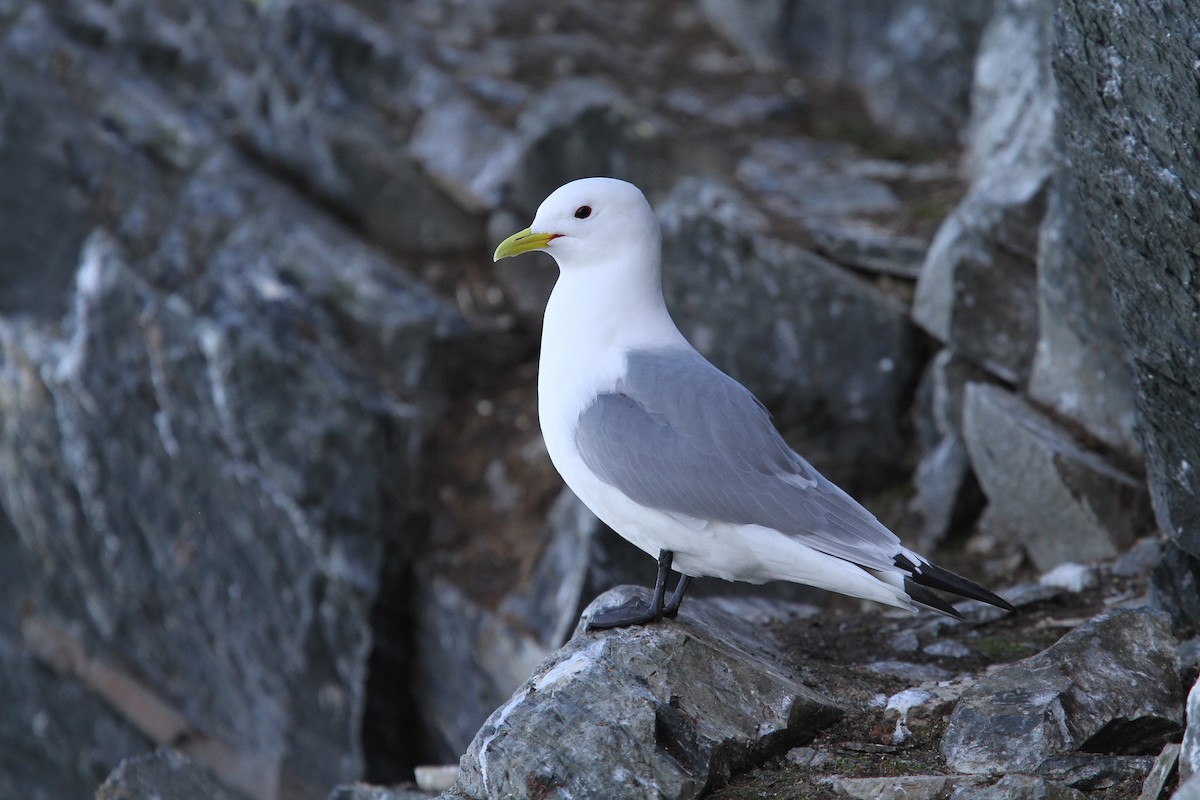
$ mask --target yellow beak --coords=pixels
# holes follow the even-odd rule
[[[528,228],[514,234],[501,242],[494,254],[494,261],[535,250],[546,249],[551,239],[555,238],[555,234],[539,233],[534,233]]]

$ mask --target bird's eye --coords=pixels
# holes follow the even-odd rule
[[[591,215],[592,211],[591,207],[585,205],[579,207],[575,212],[574,216],[579,219],[586,219]]]

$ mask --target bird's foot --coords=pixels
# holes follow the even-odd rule
[[[626,627],[634,625],[642,625],[657,621],[664,616],[675,617],[674,613],[667,614],[664,610],[656,612],[654,608],[641,600],[633,598],[618,606],[597,611],[587,623],[586,630],[590,631]]]

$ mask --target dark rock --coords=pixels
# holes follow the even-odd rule
[[[698,7],[710,25],[748,57],[755,67],[761,69],[774,69],[783,65],[785,58],[784,27],[780,24],[787,12],[785,0],[769,0],[765,2],[746,2],[742,0],[700,0]]]
[[[1038,769],[1038,774],[1049,780],[1085,791],[1094,791],[1109,788],[1125,781],[1134,780],[1140,783],[1149,773],[1155,762],[1155,758],[1151,756],[1129,756],[1088,754],[1080,753],[1048,758]]]
[[[440,402],[430,348],[459,331],[459,318],[387,262],[237,159],[223,154],[206,163],[176,197],[159,198],[176,215],[151,256],[134,261],[104,234],[90,238],[77,279],[72,314],[63,329],[0,321],[0,461],[5,479],[0,497],[27,550],[40,554],[28,601],[33,620],[80,638],[81,646],[129,669],[148,697],[179,714],[196,740],[237,757],[228,769],[251,771],[260,788],[286,782],[298,795],[323,794],[335,783],[356,777],[362,769],[359,735],[370,633],[368,617],[386,541],[412,511],[417,452]]]
[[[689,340],[720,367],[745,384],[772,410],[780,426],[802,453],[841,485],[878,485],[895,473],[905,447],[902,420],[917,369],[916,338],[902,306],[870,285],[817,256],[764,235],[765,221],[740,195],[720,184],[686,179],[659,208],[664,228],[665,292],[674,317]],[[849,368],[851,364],[871,365],[870,369]]]
[[[180,752],[168,748],[149,754],[128,759],[120,764],[95,793],[96,800],[145,800],[152,797],[161,800],[238,800],[244,796],[227,789],[206,769]]]
[[[1173,542],[1168,542],[1164,547],[1161,559],[1152,569],[1149,596],[1151,604],[1169,613],[1177,630],[1183,635],[1193,635],[1200,632],[1200,560],[1182,549]]]
[[[330,795],[328,800],[431,800],[436,795],[432,792],[411,789],[393,788],[363,784],[355,784],[337,787]]]
[[[989,503],[986,521],[1018,537],[1038,569],[1047,569],[1066,561],[1087,561],[1114,557],[1145,529],[1148,510],[1142,483],[1080,446],[1056,424],[1015,395],[997,387],[981,384],[968,384],[963,421],[964,437],[973,467]]]
[[[602,524],[567,490],[556,503],[547,521],[548,533],[530,536],[531,541],[548,542],[535,567],[499,600],[489,604],[474,598],[445,576],[424,580],[417,609],[417,655],[416,696],[427,731],[427,753],[436,758],[455,759],[464,752],[484,721],[563,642],[577,622],[582,589],[588,572],[591,541]],[[478,578],[466,575],[468,582]]]
[[[1036,260],[1039,228],[1045,211],[1047,187],[1057,167],[1055,133],[1056,91],[1049,64],[1050,27],[1054,4],[1048,0],[1005,0],[999,3],[981,41],[973,88],[968,161],[973,183],[966,197],[942,225],[929,249],[913,306],[914,319],[937,338],[1009,383],[1023,383],[1030,372],[1038,333]]]
[[[1198,21],[1188,0],[1158,0],[1127,7],[1111,0],[1068,0],[1058,18],[1054,67],[1061,88],[1066,146],[1076,193],[1108,272],[1118,318],[1136,377],[1138,419],[1158,526],[1187,552],[1200,557],[1200,348],[1200,315],[1196,291],[1196,254],[1200,231],[1193,188],[1200,184],[1200,165],[1194,157],[1194,121],[1200,113],[1194,72],[1200,49]]]
[[[873,122],[891,133],[914,140],[939,144],[954,144],[968,116],[971,71],[982,30],[992,11],[992,0],[906,0],[881,6],[869,0],[833,3],[822,0],[805,0],[789,5],[786,27],[788,50],[793,59],[820,81],[849,84],[858,91]]]
[[[703,600],[685,604],[678,620],[665,624],[608,631],[599,634],[579,633],[537,671],[482,727],[465,756],[455,792],[463,797],[537,797],[552,791],[580,796],[696,798],[735,772],[810,738],[842,714],[838,707],[804,687],[777,665],[778,654],[761,628],[724,613]],[[644,598],[645,592],[624,587],[598,598],[592,609],[624,601],[633,591]]]
[[[977,773],[1036,770],[1049,758],[1077,751],[1123,754],[1154,753],[1180,729],[1182,693],[1177,672],[1177,646],[1165,615],[1146,609],[1109,611],[1086,623],[1043,652],[987,675],[964,693],[952,716],[940,748],[949,766],[958,772]]]
[[[1115,561],[1112,568],[1113,576],[1130,578],[1146,574],[1162,560],[1163,554],[1163,547],[1157,538],[1147,537],[1137,542]]]
[[[867,272],[894,276],[909,279],[917,279],[927,251],[927,243],[915,237],[893,234],[864,223],[845,222],[810,226],[809,231],[816,243],[818,252],[843,265]]]

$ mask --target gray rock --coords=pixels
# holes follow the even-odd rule
[[[666,189],[677,176],[676,160],[681,156],[668,123],[643,111],[612,84],[595,78],[570,78],[551,85],[522,111],[517,122],[519,165],[507,187],[505,206],[530,220],[543,199],[568,180],[590,176],[608,176],[634,181],[651,199]]]
[[[854,172],[851,167],[857,155],[853,147],[842,143],[799,138],[758,141],[737,165],[736,175],[746,189],[761,197],[766,205],[781,216],[803,222],[818,218],[877,214],[897,211],[901,206],[900,200],[886,183]]]
[[[1144,780],[1142,792],[1137,800],[1157,800],[1161,797],[1165,786],[1172,776],[1176,774],[1178,760],[1180,753],[1180,744],[1171,743],[1164,746],[1162,752],[1153,761],[1152,766]],[[1177,784],[1185,784],[1187,780],[1179,779]]]
[[[850,778],[831,776],[826,784],[853,800],[943,800],[958,790],[967,791],[984,783],[984,779],[972,776],[906,776]]]
[[[809,232],[815,241],[818,252],[836,262],[859,270],[909,279],[917,279],[927,251],[927,242],[915,237],[895,234],[864,223],[843,222],[809,226]]]
[[[1147,537],[1137,542],[1115,561],[1112,568],[1113,575],[1126,578],[1144,575],[1160,562],[1163,556],[1163,548],[1157,538]]]
[[[1082,210],[1073,196],[1073,185],[1061,175],[1055,179],[1039,236],[1038,267],[1039,338],[1028,387],[1030,399],[1061,417],[1077,423],[1103,444],[1134,459],[1142,453],[1134,431],[1136,416],[1133,379],[1113,307],[1111,290],[1101,255],[1095,246]]]
[[[5,476],[0,497],[26,550],[40,554],[29,590],[33,620],[78,636],[82,647],[128,669],[128,678],[187,722],[186,734],[213,745],[214,752],[239,754],[230,770],[250,770],[262,787],[284,782],[321,793],[362,771],[359,735],[370,637],[369,615],[387,538],[413,510],[417,453],[441,399],[430,348],[460,331],[458,317],[380,256],[258,174],[243,160],[223,154],[207,162],[176,196],[159,197],[174,222],[158,234],[159,249],[136,261],[104,234],[90,238],[77,278],[72,313],[62,328],[0,320],[0,468]]]
[[[917,366],[915,337],[903,307],[862,280],[812,254],[764,235],[765,220],[739,194],[720,184],[685,179],[658,209],[664,226],[665,291],[672,314],[689,340],[718,366],[749,387],[772,410],[781,429],[790,436],[799,451],[841,485],[879,484],[895,474],[906,442],[900,426]]]
[[[1083,753],[1051,757],[1043,762],[1037,771],[1041,777],[1085,791],[1094,791],[1109,788],[1123,782],[1132,780],[1143,781],[1155,763],[1155,758],[1151,756],[1129,756]]]
[[[881,6],[871,0],[831,3],[824,0],[804,0],[791,5],[786,19],[789,55],[821,82],[847,83],[858,91],[873,122],[889,133],[918,141],[939,144],[954,144],[968,116],[971,66],[974,62],[981,32],[992,10],[992,0],[906,0]]]
[[[1200,184],[1200,165],[1191,155],[1195,138],[1193,121],[1200,112],[1194,73],[1199,52],[1197,19],[1188,0],[1161,0],[1129,7],[1109,0],[1071,0],[1064,5],[1058,22],[1054,66],[1062,90],[1066,153],[1072,164],[1071,176],[1095,243],[1105,262],[1119,320],[1136,379],[1138,422],[1159,527],[1191,555],[1200,556],[1200,352],[1200,323],[1195,292],[1197,242],[1200,238],[1194,187]]]
[[[1180,548],[1176,543],[1168,541],[1158,563],[1151,569],[1149,598],[1152,605],[1165,611],[1170,615],[1176,627],[1182,634],[1193,635],[1200,631],[1200,560]]]
[[[1086,795],[1081,791],[1034,776],[1014,774],[1007,775],[997,782],[988,787],[968,786],[959,788],[950,796],[949,800],[1085,800]]]
[[[565,639],[577,622],[592,540],[602,525],[573,494],[564,490],[551,511],[543,533],[531,532],[530,541],[547,543],[533,570],[491,605],[476,599],[446,576],[423,580],[417,611],[417,661],[415,681],[418,706],[427,730],[426,752],[437,758],[455,759],[464,752],[483,723]]]
[[[1084,624],[1041,653],[989,674],[962,694],[941,743],[941,751],[952,770],[974,774],[1036,770],[1049,758],[1078,750],[1128,754],[1157,753],[1160,746],[1180,729],[1182,693],[1177,672],[1177,647],[1166,615],[1146,609],[1109,611]]]
[[[466,99],[442,101],[429,107],[418,121],[409,143],[410,152],[426,172],[466,210],[476,212],[495,208],[500,204],[502,187],[519,165],[520,152],[514,135],[498,125]]]
[[[676,622],[593,634],[579,633],[488,719],[463,758],[456,793],[468,797],[536,797],[551,792],[580,796],[693,798],[738,771],[809,738],[842,714],[835,705],[804,687],[780,668],[764,630],[727,615],[702,600],[686,604]],[[632,591],[645,598],[645,592],[624,587],[598,598],[592,609],[624,601]]]
[[[1050,0],[1005,0],[999,3],[981,42],[973,89],[968,161],[973,183],[966,197],[942,225],[929,249],[912,309],[915,320],[937,338],[1009,383],[1024,383],[1031,368],[1038,333],[1036,260],[1039,228],[1044,214],[1048,185],[1058,166],[1055,139],[1056,89],[1049,65],[1050,28],[1054,5]]]
[[[244,796],[228,790],[206,769],[180,752],[169,749],[162,749],[153,753],[128,759],[120,764],[95,793],[96,800],[145,800],[152,797],[161,800],[238,800]]]
[[[1188,721],[1179,755],[1179,763],[1180,783],[1184,783],[1194,775],[1200,774],[1200,679],[1192,687],[1187,697],[1186,716]]]
[[[1067,561],[1087,561],[1114,557],[1145,528],[1146,500],[1141,482],[1080,446],[1048,418],[1016,396],[997,387],[981,384],[968,384],[964,414],[964,437],[975,473],[989,501],[988,522],[1018,537],[1037,567],[1044,570]]]
[[[1171,800],[1200,800],[1200,776],[1195,776],[1186,782],[1179,785],[1177,789],[1171,796]],[[1139,798],[1139,800],[1152,800],[1149,798]]]
[[[416,789],[405,789],[361,784],[338,786],[330,795],[328,800],[432,800],[436,795],[432,792],[423,791]]]
[[[750,61],[759,69],[774,69],[783,65],[785,58],[784,28],[779,24],[787,12],[787,4],[782,0],[768,0],[764,2],[747,2],[743,0],[701,0],[697,5],[706,20],[714,29],[749,57]]]

